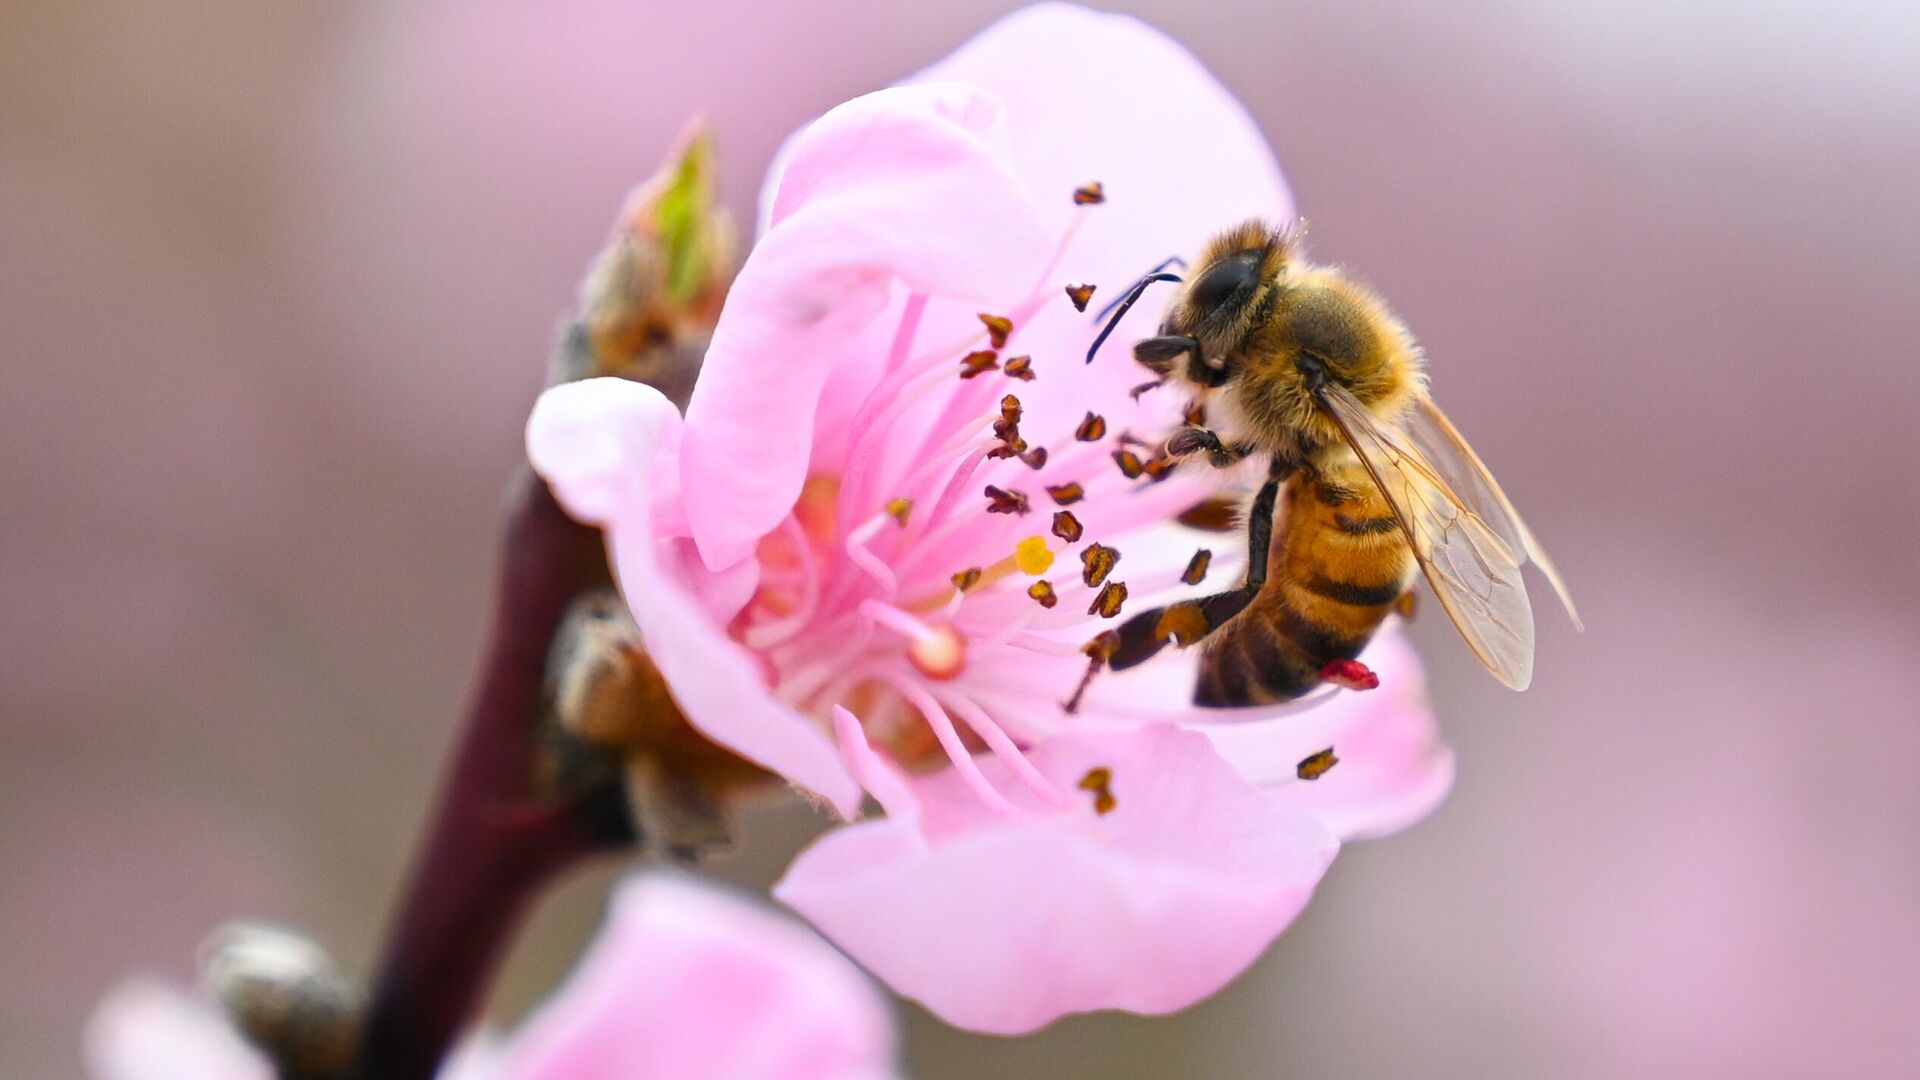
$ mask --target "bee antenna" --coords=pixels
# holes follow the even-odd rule
[[[1156,282],[1167,281],[1179,282],[1183,280],[1178,274],[1157,272],[1145,276],[1128,289],[1119,301],[1112,317],[1104,326],[1088,351],[1086,362],[1091,363],[1100,348],[1112,333],[1124,316],[1137,301],[1148,286]]]
[[[1099,309],[1095,316],[1095,322],[1104,321],[1113,310],[1134,290],[1138,288],[1151,276],[1166,270],[1171,266],[1183,271],[1188,269],[1188,262],[1176,254],[1165,259],[1144,274],[1119,295]]]

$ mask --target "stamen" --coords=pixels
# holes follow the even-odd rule
[[[1111,619],[1119,614],[1128,594],[1127,586],[1121,582],[1114,581],[1106,584],[1096,596],[1087,613]]]
[[[1105,436],[1107,428],[1105,419],[1099,415],[1089,411],[1082,422],[1076,430],[1075,437],[1078,441],[1087,442],[1097,441]]]
[[[1019,432],[1019,424],[1023,414],[1023,408],[1017,396],[1009,394],[1001,398],[999,416],[993,421],[992,429],[994,436],[1001,441],[1001,445],[989,451],[987,457],[997,459],[1010,458],[1026,453],[1028,445]]]
[[[809,537],[796,518],[790,514],[782,523],[799,563],[799,576],[802,587],[802,597],[791,612],[776,620],[749,627],[743,635],[744,643],[757,650],[769,649],[789,639],[803,629],[818,610],[821,593],[820,575]]]
[[[1112,452],[1112,457],[1122,473],[1129,480],[1137,479],[1144,473],[1144,466],[1139,456],[1129,449],[1119,449]]]
[[[1097,287],[1088,283],[1073,283],[1065,286],[1065,292],[1077,312],[1084,312]]]
[[[1103,185],[1098,180],[1081,185],[1073,191],[1073,200],[1076,205],[1096,205],[1105,202],[1105,195]]]
[[[904,528],[908,523],[914,504],[913,500],[905,498],[894,498],[887,503],[885,508],[887,513],[894,518],[900,527]]]
[[[1053,609],[1058,604],[1058,597],[1049,581],[1043,579],[1031,584],[1027,590],[1027,595],[1046,609]]]
[[[1182,583],[1188,585],[1197,585],[1203,581],[1209,568],[1212,555],[1211,550],[1202,548],[1198,550],[1191,558],[1181,577]]]
[[[989,350],[979,350],[969,353],[960,360],[961,368],[960,379],[970,380],[988,371],[998,369],[998,357],[996,352]]]
[[[850,561],[880,585],[890,599],[897,590],[897,581],[892,571],[884,561],[870,551],[866,545],[877,535],[889,517],[885,512],[875,515],[850,532],[843,546]]]
[[[1044,468],[1048,460],[1049,452],[1046,447],[1038,447],[1020,455],[1021,461],[1034,471],[1038,471]]]
[[[1031,366],[1032,361],[1030,355],[1023,355],[1008,359],[1003,366],[1003,373],[1010,377],[1023,381],[1033,381],[1036,377]]]
[[[1083,486],[1077,482],[1071,482],[1063,484],[1047,486],[1045,489],[1050,497],[1060,506],[1071,505],[1081,500],[1085,493]]]
[[[910,679],[894,677],[887,681],[920,711],[964,782],[989,806],[1003,813],[1013,813],[1016,809],[987,779],[953,727],[952,720],[934,697]]]
[[[1120,551],[1096,542],[1081,552],[1081,558],[1083,565],[1083,583],[1090,588],[1100,586],[1116,566],[1120,556]]]
[[[1117,808],[1117,800],[1111,791],[1112,771],[1109,767],[1099,766],[1089,770],[1078,783],[1078,789],[1094,793],[1094,808],[1097,815],[1104,816]]]
[[[1030,512],[1030,504],[1026,495],[1020,491],[1002,489],[993,485],[987,485],[984,490],[985,495],[989,501],[988,513],[1025,515]]]
[[[1053,564],[1055,558],[1045,539],[1039,536],[1028,536],[1017,543],[1015,553],[1016,564],[1023,573],[1036,576],[1045,573]]]
[[[1321,678],[1326,682],[1349,689],[1360,691],[1375,689],[1380,685],[1379,677],[1365,664],[1357,660],[1334,660],[1325,665],[1321,672]]]
[[[951,575],[951,580],[955,588],[962,592],[966,592],[978,584],[984,572],[981,567],[972,567]]]
[[[1143,471],[1154,484],[1163,481],[1169,477],[1180,460],[1170,456],[1163,455],[1148,460],[1143,466]]]
[[[1339,762],[1331,746],[1303,759],[1297,764],[1296,775],[1302,781],[1316,781]]]
[[[1070,544],[1078,542],[1084,532],[1084,528],[1075,515],[1069,511],[1061,510],[1054,513],[1051,533]]]
[[[1089,658],[1088,668],[1069,700],[1063,704],[1063,710],[1070,715],[1077,712],[1083,697],[1093,678],[1107,663],[1117,651],[1121,644],[1121,639],[1116,632],[1109,630],[1096,635],[1082,650]]]
[[[1003,348],[1013,328],[1012,322],[1004,316],[981,313],[976,316],[987,329],[991,346],[995,350]]]
[[[990,750],[1045,804],[1058,809],[1066,807],[1070,802],[1063,793],[1044,777],[1007,734],[1004,728],[993,720],[977,703],[961,693],[940,694],[939,699],[955,712],[987,745]]]

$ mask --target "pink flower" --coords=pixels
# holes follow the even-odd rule
[[[1344,836],[1374,835],[1416,821],[1443,797],[1451,778],[1410,652],[1386,634],[1369,658],[1387,686],[1284,719],[1289,708],[1203,713],[1190,704],[1196,655],[1174,651],[1123,675],[1101,674],[1077,712],[1062,708],[1089,667],[1081,645],[1115,623],[1093,614],[1081,558],[1096,543],[1121,552],[1109,580],[1126,584],[1131,612],[1174,590],[1196,546],[1220,548],[1204,592],[1238,578],[1238,540],[1190,534],[1167,523],[1220,483],[1203,469],[1129,478],[1114,454],[1169,430],[1184,403],[1174,389],[1130,396],[1145,376],[1120,347],[1084,366],[1094,318],[1069,304],[1065,286],[1090,281],[1108,298],[1148,268],[1248,215],[1287,220],[1294,211],[1276,163],[1241,106],[1181,47],[1136,21],[1051,4],[1011,15],[921,77],[837,107],[791,140],[767,185],[761,234],[731,291],[685,418],[647,386],[600,379],[548,390],[529,421],[529,455],[573,515],[605,529],[615,569],[654,659],[688,717],[704,733],[854,816],[869,792],[889,815],[833,833],[801,856],[775,892],[881,978],[956,1025],[1005,1034],[1030,1030],[1070,1012],[1110,1008],[1166,1013],[1212,993],[1251,962],[1302,908]],[[1332,745],[1343,762],[1314,786],[1293,780],[1299,760]],[[1075,187],[1098,180],[1109,201],[1078,206]],[[1105,437],[1078,438],[1088,413],[1104,419]],[[1083,534],[1051,524],[1060,509],[1076,517]],[[1028,590],[1043,580],[1055,601],[1045,606]],[[1201,734],[1177,725],[1234,721]]]
[[[476,1040],[459,1051],[439,1073],[444,1080],[611,1080],[636,1076],[744,1080],[884,1080],[895,1075],[896,1034],[885,1000],[851,963],[811,933],[750,903],[673,874],[642,874],[628,880],[614,896],[607,923],[566,984],[515,1033],[502,1041]],[[213,1007],[153,979],[124,983],[107,997],[88,1026],[86,1050],[94,1080],[272,1080],[271,1066],[233,1031]]]

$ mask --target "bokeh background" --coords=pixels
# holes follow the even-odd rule
[[[1902,0],[1671,0],[1185,4],[1125,4],[1185,41],[1246,99],[1280,152],[1323,258],[1355,265],[1393,300],[1428,344],[1442,398],[1557,553],[1589,616],[1584,637],[1546,615],[1535,688],[1512,696],[1484,675],[1439,619],[1417,625],[1462,768],[1453,800],[1411,834],[1347,850],[1306,917],[1232,989],[1174,1019],[1078,1018],[1019,1042],[964,1035],[903,1007],[910,1067],[918,1077],[1882,1077],[1920,1074],[1920,363],[1920,9]],[[356,965],[370,961],[480,642],[496,507],[560,312],[622,198],[691,113],[704,109],[721,135],[727,198],[745,216],[778,139],[831,104],[919,69],[1011,6],[1003,2],[656,5],[593,0],[170,4],[7,0],[0,16],[0,798],[0,1073],[74,1076],[81,1020],[116,976],[141,967],[184,976],[203,932],[233,912],[272,915],[311,927]],[[561,972],[595,919],[605,870],[556,894],[516,956],[495,1008],[510,1016]],[[764,887],[818,822],[794,808],[760,813],[724,877]]]

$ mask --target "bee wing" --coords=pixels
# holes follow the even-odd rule
[[[1411,412],[1407,429],[1408,435],[1437,473],[1450,482],[1454,491],[1462,494],[1479,515],[1498,531],[1511,549],[1520,550],[1544,575],[1578,630],[1584,628],[1564,579],[1480,458],[1440,408],[1429,397],[1421,396]]]
[[[1407,435],[1381,423],[1346,390],[1330,384],[1320,396],[1351,447],[1392,508],[1416,558],[1441,605],[1474,652],[1495,676],[1512,689],[1525,689],[1531,678],[1534,633],[1530,606],[1519,568],[1525,560],[1525,537],[1514,527],[1510,541],[1500,530],[1510,524],[1501,512],[1496,527],[1462,496]]]

